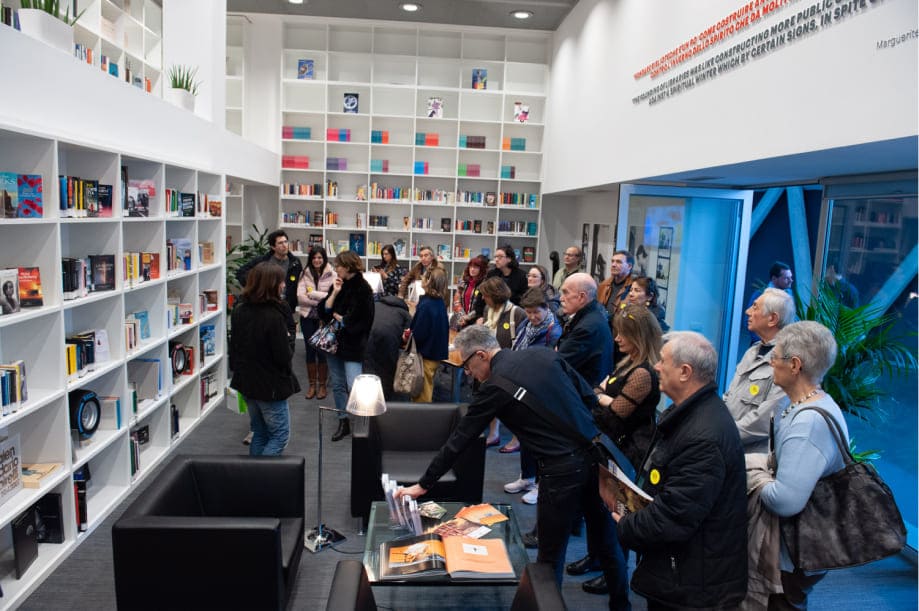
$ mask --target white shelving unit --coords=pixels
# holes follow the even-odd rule
[[[433,247],[457,278],[470,258],[509,243],[532,263],[538,250],[543,164],[542,146],[550,41],[549,34],[485,29],[463,30],[444,27],[350,21],[286,20],[284,27],[281,75],[282,168],[278,223],[305,252],[311,239],[336,248],[357,238],[364,241],[367,259],[378,261],[380,245],[402,241],[406,247],[399,260],[409,263],[422,245]],[[472,89],[474,69],[487,69],[487,89]],[[428,118],[429,99],[439,98],[443,105],[442,118]],[[313,60],[313,79],[298,78],[299,62]],[[528,122],[515,122],[515,103],[529,106]],[[357,112],[346,112],[344,99],[357,93]],[[484,148],[467,148],[467,137],[485,138]],[[516,149],[525,139],[524,150],[508,150],[512,138]],[[484,204],[488,193],[494,194],[495,205]],[[335,183],[338,196],[328,187]]]
[[[38,557],[21,579],[16,579],[12,562],[0,563],[1,608],[15,608],[127,495],[224,396],[202,402],[202,381],[206,373],[216,373],[219,390],[226,386],[225,358],[225,217],[167,218],[164,197],[165,189],[205,193],[222,199],[226,177],[154,159],[132,156],[86,144],[0,127],[0,167],[3,171],[41,175],[43,188],[43,218],[0,220],[0,267],[39,267],[44,306],[0,316],[0,363],[25,360],[29,398],[17,411],[0,419],[0,433],[21,437],[21,463],[61,463],[61,467],[42,482],[40,489],[22,489],[0,506],[0,558],[13,559],[10,523],[50,491],[62,496],[64,543],[40,543]],[[89,443],[73,450],[67,392],[79,388],[120,398],[122,427],[97,431]],[[116,288],[73,300],[63,300],[61,257],[115,253]],[[58,175],[78,176],[113,185],[113,218],[60,218]],[[110,358],[76,380],[67,381],[64,352],[65,340],[71,333],[106,328],[110,345]],[[131,399],[129,363],[138,358],[159,358],[163,367],[163,386],[160,398],[142,402],[134,412]],[[128,179],[150,179],[157,190],[150,200],[150,217],[124,218],[120,194],[122,165],[127,168]],[[214,264],[203,265],[193,247],[191,271],[167,272],[166,239],[178,237],[214,244]],[[154,252],[159,254],[160,277],[130,286],[120,263],[125,252]],[[87,464],[92,477],[88,490],[88,528],[78,533],[72,475]],[[130,352],[125,346],[123,321],[129,313],[147,309],[152,336]],[[169,366],[169,339],[195,347],[195,373],[173,380]],[[172,294],[194,305],[194,322],[173,329],[167,324],[166,303]],[[215,325],[216,354],[200,362],[200,331],[202,324]],[[130,433],[149,426],[149,442],[140,447],[139,469],[132,475]],[[200,311],[198,295],[206,290],[217,290],[219,311]],[[179,432],[173,436],[171,406],[178,409]]]
[[[130,70],[130,83],[138,76],[144,88],[149,84],[150,92],[161,97],[163,89],[163,26],[163,12],[161,0],[90,0],[77,3],[78,10],[85,11],[74,26],[74,42],[92,50],[92,65],[100,68],[102,55],[118,65],[118,78],[126,81],[126,69]]]
[[[232,15],[227,17],[226,36],[226,115],[225,124],[227,129],[241,136],[244,132],[243,128],[245,99],[244,89],[245,75],[244,49],[245,45],[246,18],[242,16]]]

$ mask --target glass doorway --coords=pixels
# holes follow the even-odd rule
[[[635,257],[635,273],[654,277],[660,290],[660,302],[666,311],[665,320],[673,330],[690,330],[700,332],[712,342],[719,354],[718,385],[724,389],[735,368],[737,337],[743,314],[742,292],[736,288],[744,286],[752,199],[752,190],[693,189],[631,185],[622,185],[620,191],[619,214],[616,242],[619,248],[626,247]]]

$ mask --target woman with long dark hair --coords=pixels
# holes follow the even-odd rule
[[[454,295],[453,307],[455,327],[461,328],[476,322],[476,306],[480,303],[484,306],[478,288],[484,280],[488,269],[488,259],[481,254],[470,259],[463,272],[462,279]]]
[[[528,289],[527,276],[519,267],[516,253],[509,243],[497,248],[495,252],[495,268],[487,274],[486,278],[497,277],[502,279],[511,291],[510,300],[513,304],[518,305],[523,294]]]
[[[306,362],[309,381],[309,387],[305,395],[306,399],[324,399],[327,395],[326,386],[328,371],[325,354],[309,345],[309,339],[322,324],[316,307],[329,293],[336,274],[327,259],[326,251],[320,246],[313,246],[309,252],[308,263],[299,280],[297,291],[301,329],[306,349]]]
[[[380,273],[383,284],[383,291],[384,295],[398,296],[400,286],[401,282],[407,271],[403,266],[399,265],[396,253],[392,244],[385,244],[381,250],[381,265],[374,267],[374,271]]]
[[[231,386],[246,399],[250,416],[250,427],[253,434],[249,449],[250,455],[280,455],[288,443],[290,428],[288,397],[301,389],[292,369],[291,361],[294,351],[287,324],[291,316],[289,306],[281,297],[286,281],[285,273],[281,267],[269,262],[261,262],[249,271],[240,302],[233,310],[229,357],[233,374]]]

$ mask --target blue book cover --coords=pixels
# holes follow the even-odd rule
[[[483,68],[472,68],[472,89],[481,90],[487,89],[487,69]]]
[[[298,62],[297,79],[314,79],[314,59],[299,59]]]
[[[201,326],[200,331],[201,354],[204,356],[212,356],[216,354],[216,335],[215,326],[212,324],[206,324]]]
[[[146,310],[142,310],[133,313],[134,318],[138,321],[140,329],[140,338],[143,340],[150,339],[151,334],[148,311]]]
[[[349,236],[349,249],[357,254],[361,256],[365,256],[365,237],[363,233],[351,233]]]
[[[18,176],[16,173],[6,172],[0,172],[0,218],[16,218],[19,201]]]

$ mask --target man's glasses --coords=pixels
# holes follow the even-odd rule
[[[476,351],[471,354],[462,362],[461,366],[464,372],[469,376],[470,372],[468,368],[468,364],[471,359],[479,353]]]

